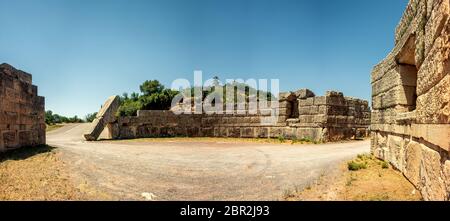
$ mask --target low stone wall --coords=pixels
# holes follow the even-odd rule
[[[7,64],[1,64],[0,67],[0,152],[26,146],[33,146],[45,144],[45,103],[44,98],[37,95],[37,87],[32,84],[32,76]]]
[[[421,192],[425,200],[450,200],[450,160],[449,156],[450,144],[450,62],[449,58],[450,38],[450,4],[448,0],[411,0],[396,31],[396,45],[390,54],[379,64],[375,67],[372,73],[372,97],[373,109],[371,125],[372,152],[378,157],[388,161],[405,175]]]
[[[275,125],[267,126],[261,124],[261,118],[269,116],[260,114],[255,115],[245,114],[189,114],[176,115],[171,111],[139,111],[136,117],[119,117],[115,122],[108,125],[111,138],[120,139],[173,136],[204,137],[266,138],[274,138],[283,137],[289,140],[293,138],[324,142],[348,139],[367,136],[370,117],[370,111],[367,101],[345,97],[340,92],[328,92],[326,96],[316,97],[308,90],[302,90],[292,93],[281,93],[280,97],[278,121]]]

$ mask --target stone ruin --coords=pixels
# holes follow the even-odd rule
[[[32,76],[7,64],[1,64],[0,67],[0,152],[22,147],[42,145],[46,143],[45,131],[46,127],[45,122],[45,102],[44,97],[38,96],[38,90],[37,86],[32,85]]]
[[[425,200],[450,200],[450,161],[449,157],[450,143],[450,58],[450,4],[449,0],[411,0],[408,5],[395,34],[395,47],[389,55],[379,64],[375,67],[372,73],[372,93],[373,109],[371,123],[372,152],[378,157],[388,161],[405,175],[421,192]]]
[[[109,126],[110,127],[111,126],[110,122],[114,122],[116,119],[116,112],[120,105],[120,98],[117,96],[110,96],[105,103],[97,114],[95,119],[93,121],[90,128],[88,130],[84,135],[85,139],[89,141],[94,141],[98,139],[105,127]]]
[[[341,92],[327,92],[326,96],[317,97],[310,90],[305,89],[295,92],[281,93],[279,99],[279,112],[278,121],[275,125],[267,126],[261,123],[261,118],[271,114],[266,115],[260,112],[255,115],[247,113],[219,114],[184,114],[178,115],[171,111],[164,111],[144,110],[138,111],[137,116],[121,117],[114,117],[113,113],[117,111],[118,105],[111,101],[118,99],[118,97],[110,97],[97,116],[98,120],[93,123],[92,128],[84,137],[88,140],[97,140],[103,128],[107,127],[110,139],[123,139],[176,136],[191,137],[224,137],[247,138],[277,138],[282,137],[288,139],[305,139],[318,142],[324,142],[358,138],[368,136],[368,129],[370,121],[370,111],[367,101],[346,97]]]

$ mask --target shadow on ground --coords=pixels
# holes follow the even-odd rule
[[[25,147],[17,149],[2,153],[0,153],[0,163],[9,160],[23,160],[34,156],[39,154],[46,153],[53,151],[57,147],[53,147],[48,145],[39,145],[41,146],[31,147]]]

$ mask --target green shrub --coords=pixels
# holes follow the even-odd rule
[[[137,115],[137,111],[142,109],[142,105],[139,101],[135,101],[130,99],[129,100],[125,100],[119,108],[118,111],[118,115],[121,116],[135,116]]]
[[[367,169],[367,162],[362,162],[350,161],[352,162],[348,162],[348,169],[351,171],[357,171],[363,169]]]
[[[281,135],[277,137],[278,141],[282,143],[284,143],[286,139],[285,138],[285,137]]]
[[[85,120],[87,122],[93,122],[96,117],[97,113],[96,111],[95,113],[89,114],[86,115]]]
[[[314,141],[310,138],[308,137],[304,137],[299,140],[302,142],[306,142],[311,143]]]
[[[382,161],[381,167],[384,169],[388,169],[389,167],[389,163],[385,161],[383,163]]]

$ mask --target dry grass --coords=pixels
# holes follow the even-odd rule
[[[355,159],[341,166],[336,172],[328,176],[324,176],[317,182],[300,191],[292,191],[284,196],[286,200],[321,201],[329,200],[336,201],[418,201],[423,200],[419,192],[415,188],[399,171],[395,170],[387,163],[379,160],[370,155],[361,155]],[[366,165],[355,170],[351,164]]]
[[[58,201],[63,200],[81,200],[85,198],[84,194],[72,183],[66,171],[63,163],[59,160],[58,153],[54,147],[46,146],[31,148],[24,148],[5,153],[0,153],[0,200],[54,200]]]
[[[61,128],[65,126],[64,124],[57,124],[53,125],[46,125],[46,132],[54,131],[55,130]]]

